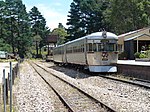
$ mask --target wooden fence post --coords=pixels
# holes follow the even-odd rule
[[[12,62],[10,62],[10,112],[12,112]]]
[[[4,112],[6,112],[6,88],[5,75],[5,69],[3,69],[3,98],[4,108]]]

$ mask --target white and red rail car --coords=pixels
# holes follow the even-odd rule
[[[104,32],[99,32],[93,33],[89,35],[82,37],[72,41],[70,41],[62,45],[55,47],[53,51],[53,60],[55,63],[68,64],[73,64],[82,66],[87,69],[88,68],[90,72],[117,72],[117,68],[116,66],[118,58],[118,52],[117,48],[118,44],[118,36],[110,32],[102,31]]]

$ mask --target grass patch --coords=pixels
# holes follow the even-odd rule
[[[128,80],[126,81],[130,80],[134,80],[134,78],[132,77],[127,76],[123,74],[114,74],[116,75],[111,75],[119,79],[124,80]]]
[[[0,62],[16,62],[16,60],[14,59],[0,59]]]

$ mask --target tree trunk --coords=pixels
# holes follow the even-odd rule
[[[36,59],[38,56],[38,41],[36,41]]]

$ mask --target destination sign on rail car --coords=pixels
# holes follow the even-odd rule
[[[94,40],[94,43],[100,43],[102,41],[100,40]]]
[[[109,43],[109,40],[105,39],[103,39],[102,38],[101,43]]]

